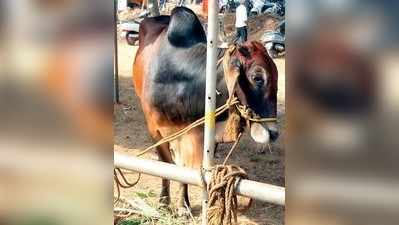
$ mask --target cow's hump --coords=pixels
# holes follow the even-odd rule
[[[174,46],[179,47],[190,47],[196,44],[201,43],[206,43],[206,35],[204,30],[198,18],[192,10],[188,8],[184,7],[177,7],[172,10],[170,21],[167,32],[168,39],[170,43]]]

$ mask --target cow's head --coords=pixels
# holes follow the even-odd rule
[[[277,81],[278,75],[276,66],[261,43],[257,42],[248,42],[229,49],[227,54],[230,54],[230,58],[224,60],[224,66],[228,68],[229,73],[225,76],[230,95],[233,92],[238,98],[242,104],[247,106],[257,114],[263,118],[275,118],[277,115]],[[276,122],[271,122],[261,123],[251,122],[251,135],[254,140],[261,143],[268,143],[270,139],[273,141],[277,139],[278,135],[278,131]]]

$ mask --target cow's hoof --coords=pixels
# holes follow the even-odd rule
[[[177,210],[177,215],[180,217],[190,218],[191,211],[185,207],[178,207]]]
[[[168,196],[161,196],[159,200],[160,205],[163,206],[168,206],[170,203],[170,197]]]
[[[159,210],[165,212],[173,214],[171,213],[173,213],[173,209],[169,207],[171,206],[164,204],[160,204],[158,207]]]

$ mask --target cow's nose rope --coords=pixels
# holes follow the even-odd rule
[[[250,108],[247,106],[240,104],[235,104],[235,105],[241,116],[243,118],[248,121],[257,122],[276,122],[277,120],[278,119],[274,117],[272,118],[262,118],[258,115]]]

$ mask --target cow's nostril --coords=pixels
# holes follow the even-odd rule
[[[255,83],[259,86],[263,85],[264,81],[262,77],[258,76],[253,76],[252,78]]]
[[[278,131],[273,129],[269,129],[269,132],[271,141],[275,141],[278,137],[279,136],[279,132]]]

